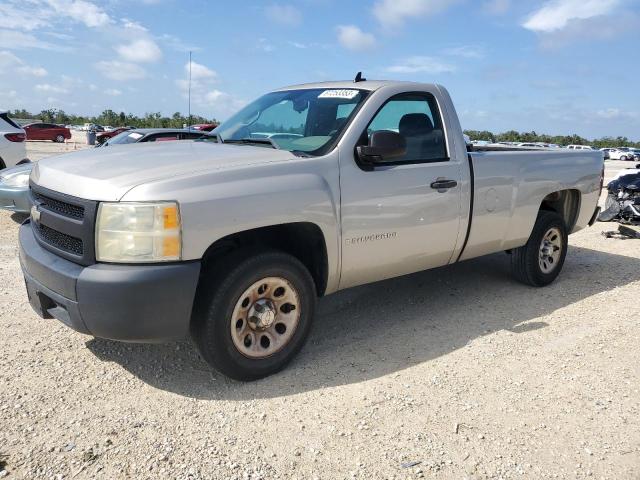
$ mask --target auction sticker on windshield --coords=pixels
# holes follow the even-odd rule
[[[331,90],[326,90],[319,95],[318,98],[333,98],[348,99],[352,99],[356,97],[359,92],[358,90],[344,89],[333,89]]]

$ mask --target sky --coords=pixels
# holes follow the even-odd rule
[[[158,111],[168,115],[187,111],[188,57],[192,51],[192,113],[224,120],[240,107],[271,89],[304,82],[352,79],[359,70],[369,79],[407,80],[443,84],[450,92],[464,128],[502,132],[510,129],[555,134],[579,134],[587,137],[624,136],[640,141],[640,0],[291,0],[287,1],[107,0],[0,0],[0,109],[25,109],[36,112],[46,108],[58,108],[70,113],[95,115],[108,108],[138,114]]]

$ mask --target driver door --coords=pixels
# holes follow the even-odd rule
[[[358,143],[366,146],[373,131],[387,130],[398,133],[406,139],[407,150],[404,156],[375,164],[363,164],[355,151],[341,164],[342,269],[340,289],[449,264],[455,248],[461,226],[461,168],[458,159],[449,158],[442,121],[435,98],[430,93],[420,92],[391,97],[376,114]],[[446,184],[448,188],[435,188]]]

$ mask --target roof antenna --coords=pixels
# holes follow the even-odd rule
[[[363,78],[362,73],[363,72],[358,72],[354,80],[354,83],[363,82],[361,81],[366,81],[366,78]]]
[[[193,52],[189,51],[189,71],[188,94],[188,128],[190,131],[191,127],[192,120],[191,113],[191,88],[192,66],[192,53]]]

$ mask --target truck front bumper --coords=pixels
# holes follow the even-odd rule
[[[19,231],[20,259],[30,304],[42,318],[54,318],[77,331],[97,337],[121,341],[140,342],[160,342],[184,338],[188,333],[192,308],[200,271],[200,262],[186,262],[163,265],[127,265],[97,264],[85,267],[66,260],[44,249],[35,239],[30,222],[24,222]]]

